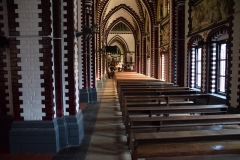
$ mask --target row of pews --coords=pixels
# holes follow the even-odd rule
[[[119,99],[122,115],[122,119],[126,129],[127,141],[131,154],[133,160],[136,160],[140,158],[152,158],[161,157],[184,156],[213,155],[222,154],[240,154],[240,114],[227,114],[228,108],[225,104],[209,104],[211,95],[207,94],[203,94],[186,87],[182,87],[133,72],[116,72],[114,79]]]

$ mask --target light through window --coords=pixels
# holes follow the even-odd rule
[[[217,83],[218,88],[218,92],[220,92],[221,94],[221,92],[225,93],[225,83],[226,77],[225,79],[226,75],[226,44],[224,43],[225,44],[220,44],[219,47],[219,52],[218,67],[218,76],[217,74],[218,81],[218,85]]]
[[[222,94],[226,94],[227,68],[227,45],[225,41],[220,41],[212,44],[211,63],[211,78],[210,91],[213,93]]]
[[[165,79],[165,75],[164,77],[165,73],[165,56],[166,55],[162,54],[162,79],[164,82]]]
[[[191,59],[191,75],[190,73],[191,79],[191,87],[194,88],[200,89],[201,87],[201,77],[202,63],[201,59],[202,61],[202,48],[200,47],[194,47],[192,48]]]
[[[201,69],[202,68],[201,64],[202,66],[201,62],[202,52],[202,48],[197,48],[196,51],[196,82],[195,86],[196,88],[200,88],[201,86]]]

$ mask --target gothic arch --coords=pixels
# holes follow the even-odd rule
[[[202,40],[202,36],[200,35],[194,35],[196,36],[191,37],[188,42],[188,48],[191,48],[191,45],[195,42],[201,40]]]
[[[118,18],[112,22],[106,31],[106,35],[108,35],[111,30],[117,23],[122,22],[131,30],[136,41],[137,37],[136,29],[135,31],[134,29],[130,22],[128,21],[123,17],[120,17]]]
[[[117,35],[113,37],[109,40],[108,45],[112,44],[113,42],[117,42],[124,48],[126,52],[129,51],[129,48],[127,43],[121,36]]]
[[[224,34],[228,34],[229,35],[230,31],[230,27],[229,27],[225,25],[218,27],[214,29],[213,29],[208,33],[206,41],[207,54],[206,59],[206,65],[209,69],[210,68],[211,52],[211,45],[213,37],[215,39],[219,37]],[[232,53],[230,43],[228,46],[228,62],[229,66],[228,68],[228,72],[229,74],[230,72],[231,67],[230,64],[230,60]],[[209,91],[210,87],[209,89],[210,74],[208,74],[205,86],[205,90],[208,91]],[[228,76],[228,82],[227,86],[230,86],[230,82],[231,80],[230,73]],[[229,88],[231,87],[227,87],[227,93],[226,97],[229,97]],[[228,38],[228,42],[229,41],[231,37],[229,36]]]
[[[155,8],[156,8],[155,6],[154,8],[155,4],[153,4],[153,6],[152,8],[150,4],[150,3],[155,3],[154,2],[150,2],[142,0],[135,0],[138,2],[136,2],[138,6],[140,13],[140,15],[143,19],[143,15],[142,11],[143,13],[142,4],[143,4],[148,13],[150,18],[154,20],[153,22],[154,22],[157,20],[153,17],[156,17],[153,15],[157,13],[156,12]],[[99,22],[103,19],[101,19],[104,13],[104,9],[106,8],[110,1],[101,1],[101,3],[100,1],[96,7],[100,8],[99,9],[98,11],[96,20],[99,25],[101,23]]]
[[[190,57],[191,53],[191,48],[192,44],[203,39],[201,35],[194,35],[196,36],[192,36],[189,40],[187,44],[187,85],[190,86],[190,77],[191,79],[190,75],[189,71],[190,71],[191,66],[190,62],[191,56]]]
[[[143,5],[144,5],[150,19],[150,22],[152,22],[152,25],[151,25],[153,29],[153,24],[155,24],[156,20],[155,13],[156,15],[156,11],[154,6],[156,5],[152,4],[154,5],[150,5],[150,3],[155,3],[153,2],[146,1],[144,0],[140,0]]]
[[[208,43],[210,43],[212,39],[212,38],[216,38],[226,33],[228,34],[229,27],[228,27],[224,25],[224,26],[219,27],[212,30],[208,33],[207,42]]]
[[[111,10],[111,12],[109,12],[106,16],[106,17],[103,21],[102,26],[106,26],[107,23],[111,16],[114,16],[112,15],[121,9],[123,9],[131,15],[132,15],[133,19],[137,22],[138,28],[139,29],[142,31],[143,31],[143,26],[141,21],[136,12],[129,7],[124,4],[122,4],[118,6]],[[102,28],[101,27],[101,32],[104,33],[104,30],[106,29]]]

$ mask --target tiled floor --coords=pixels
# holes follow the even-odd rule
[[[82,142],[80,146],[76,147],[71,147],[67,149],[62,150],[57,154],[53,158],[53,160],[111,160],[129,160],[131,159],[129,151],[126,144],[126,139],[124,127],[122,122],[120,109],[117,94],[115,89],[113,80],[108,78],[106,85],[104,89],[98,91],[99,102],[95,103],[91,103],[87,105],[83,111],[84,119],[84,126],[85,134]]]
[[[100,102],[100,107],[96,122],[90,143],[86,157],[86,160],[129,160],[131,159],[129,151],[126,144],[125,128],[122,122],[121,113],[117,93],[115,89],[114,84],[112,79],[108,79],[106,86],[103,92],[99,94]]]
[[[54,155],[55,154],[9,154],[9,150],[8,148],[10,147],[6,146],[1,146],[0,149],[0,160],[51,160]]]

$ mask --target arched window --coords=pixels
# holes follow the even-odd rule
[[[201,78],[202,70],[202,46],[192,46],[191,59],[191,75],[190,73],[191,86],[192,88],[201,89],[201,82],[202,76]]]
[[[228,65],[227,61],[228,63],[227,56],[228,58],[227,51],[227,45],[226,38],[227,40],[227,35],[225,35],[213,40],[211,44],[211,51],[210,56],[211,54],[210,64],[211,68],[210,77],[210,92],[213,93],[225,95],[226,93],[226,87],[227,77],[228,71],[227,73]]]

